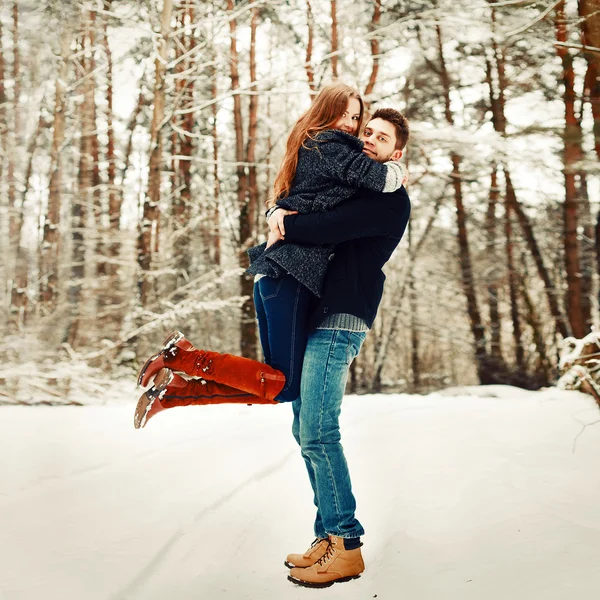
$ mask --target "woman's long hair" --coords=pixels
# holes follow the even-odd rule
[[[357,134],[362,126],[364,110],[362,98],[356,90],[348,85],[337,83],[326,86],[321,90],[308,110],[295,124],[288,138],[284,157],[274,183],[273,197],[268,200],[267,205],[271,206],[280,198],[284,198],[288,196],[297,169],[299,148],[303,145],[307,138],[312,139],[317,133],[330,128],[342,117],[347,107],[349,98],[357,98],[360,104],[360,114],[358,123]]]

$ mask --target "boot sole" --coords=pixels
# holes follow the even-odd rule
[[[134,428],[137,429],[143,428],[145,424],[147,412],[150,410],[154,401],[148,397],[147,393],[144,393],[139,399],[136,406],[134,414]]]
[[[314,588],[326,588],[331,586],[335,583],[342,583],[357,579],[361,577],[360,573],[359,575],[349,576],[337,579],[332,581],[320,583],[313,582],[309,582],[293,578],[291,575],[288,575],[287,579],[293,583],[299,585],[303,587]]]
[[[161,369],[158,373],[155,379],[154,385],[141,396],[137,403],[134,415],[134,428],[139,429],[145,427],[147,420],[147,416],[156,400],[158,400],[174,377],[173,373],[167,369]]]
[[[312,563],[308,565],[303,566],[299,565],[296,565],[287,561],[284,561],[284,565],[288,568],[290,569],[295,568],[307,568],[313,565],[315,563]],[[248,405],[251,406],[253,405]]]
[[[179,331],[173,331],[163,342],[163,344],[159,352],[153,355],[148,359],[139,372],[137,382],[140,387],[144,375],[152,362],[159,358],[174,345],[184,337],[183,333]]]

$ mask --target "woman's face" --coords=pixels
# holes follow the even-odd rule
[[[348,101],[346,109],[344,113],[335,123],[332,128],[343,131],[353,135],[356,135],[358,131],[358,124],[360,117],[360,103],[357,98],[351,97]]]

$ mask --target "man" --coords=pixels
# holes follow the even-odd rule
[[[335,252],[328,269],[323,292],[312,313],[310,334],[304,357],[300,397],[293,402],[293,434],[300,446],[314,494],[317,511],[314,527],[316,539],[306,553],[289,555],[285,563],[291,569],[288,579],[297,584],[309,587],[324,587],[359,577],[364,568],[360,547],[363,528],[355,516],[356,503],[352,491],[348,468],[340,442],[339,415],[350,364],[359,352],[368,330],[372,325],[382,296],[385,277],[381,269],[388,260],[402,238],[410,213],[410,203],[405,188],[392,193],[360,192],[353,198],[328,211],[301,215],[282,209],[277,210],[268,218],[272,236],[291,242],[310,244],[336,243]],[[394,109],[378,109],[368,123],[362,136],[365,154],[380,162],[400,159],[409,136],[408,121]]]

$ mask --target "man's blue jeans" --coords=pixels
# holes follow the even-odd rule
[[[356,502],[352,492],[349,471],[340,440],[339,416],[350,364],[358,354],[367,333],[325,329],[315,331],[309,335],[304,357],[300,397],[292,404],[294,417],[292,432],[300,446],[314,494],[314,501],[317,508],[314,532],[317,537],[326,538],[329,534],[347,538],[360,537],[364,532],[363,527],[355,517]]]
[[[294,401],[300,396],[301,375],[303,360],[308,334],[309,305],[313,295],[309,290],[290,275],[279,278],[263,277],[254,284],[254,300],[259,328],[260,339],[266,363],[286,375],[286,384],[275,399],[280,402]]]

